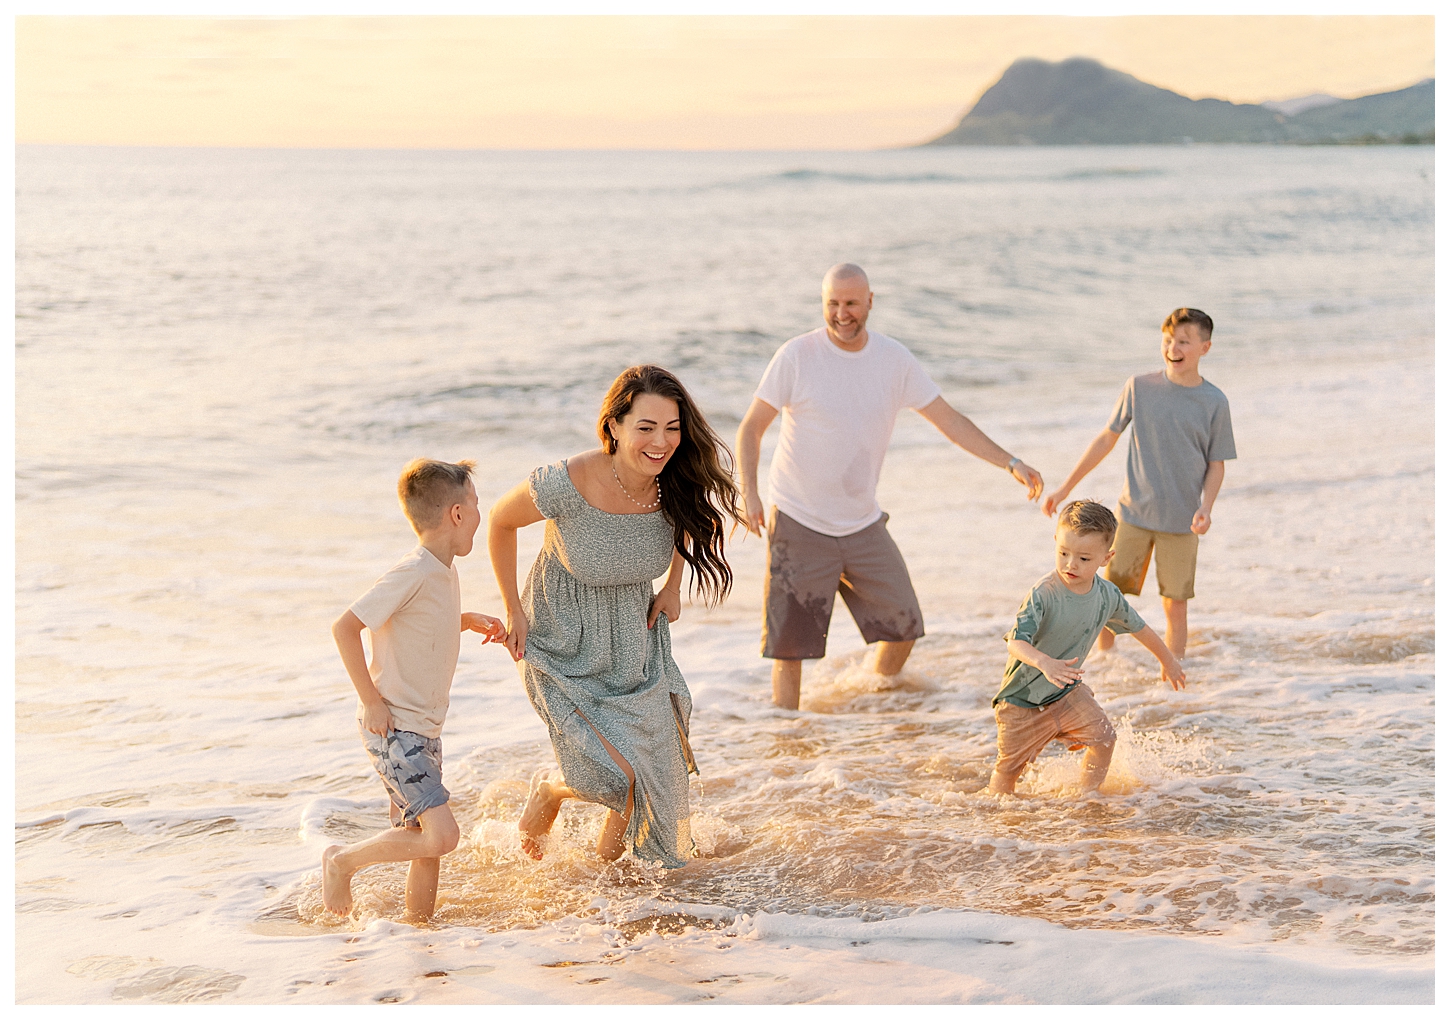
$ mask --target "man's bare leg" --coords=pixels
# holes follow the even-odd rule
[[[1175,658],[1182,659],[1186,651],[1187,631],[1187,601],[1166,598],[1162,599],[1166,620],[1165,642]]]
[[[775,659],[772,668],[772,680],[773,704],[778,707],[797,711],[799,707],[802,665],[800,660]]]
[[[914,640],[892,642],[882,641],[877,643],[874,665],[875,672],[885,676],[893,676],[901,671],[914,646]]]
[[[1109,651],[1114,647],[1116,635],[1109,629],[1104,627],[1099,634],[1097,638],[1097,648],[1102,651]]]
[[[350,885],[353,875],[362,868],[379,863],[410,861],[426,858],[438,858],[454,849],[459,839],[459,831],[448,805],[444,804],[424,811],[419,817],[420,828],[392,828],[360,842],[344,846],[330,846],[324,852],[322,860],[323,905],[333,913],[345,916],[351,913],[353,901]]]

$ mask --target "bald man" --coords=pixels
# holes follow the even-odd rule
[[[876,501],[876,486],[897,413],[907,407],[919,412],[959,448],[1010,472],[1035,501],[1044,484],[1038,472],[997,445],[942,398],[940,389],[901,343],[865,327],[874,299],[864,270],[845,262],[829,269],[822,283],[824,327],[788,340],[771,360],[738,431],[736,448],[750,533],[769,537],[762,656],[772,660],[773,701],[782,708],[798,709],[802,660],[823,658],[836,591],[840,592],[866,643],[877,645],[872,665],[879,674],[894,675],[903,668],[916,639],[924,635],[922,615],[905,563],[885,527],[888,518]],[[767,516],[759,495],[757,477],[761,440],[767,428],[781,411],[784,420],[769,474],[773,506]]]

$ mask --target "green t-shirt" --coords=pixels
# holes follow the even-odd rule
[[[1115,634],[1136,633],[1146,625],[1115,585],[1094,574],[1092,589],[1086,594],[1076,594],[1069,589],[1055,570],[1041,579],[1028,594],[1019,608],[1013,628],[1003,636],[1005,640],[1023,640],[1049,656],[1061,660],[1079,659],[1075,665],[1080,668],[1096,637],[1105,626]],[[1034,708],[1046,705],[1066,695],[1075,685],[1059,689],[1039,670],[1009,655],[1002,686],[993,700],[993,704],[1003,701],[1023,707]]]

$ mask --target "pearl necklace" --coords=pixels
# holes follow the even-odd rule
[[[659,506],[660,501],[658,477],[654,479],[656,488],[656,499],[650,503],[641,503],[633,497],[625,487],[620,479],[614,466],[613,458],[611,456],[611,470],[619,486],[629,500],[641,509],[650,510]]]

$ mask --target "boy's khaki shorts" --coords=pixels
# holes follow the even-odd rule
[[[993,708],[998,728],[998,757],[993,770],[1015,780],[1052,740],[1059,739],[1069,744],[1069,749],[1087,746],[1114,747],[1116,739],[1114,728],[1088,687],[1080,681],[1065,696],[1041,708],[1027,708],[1002,701]]]
[[[1193,599],[1199,536],[1193,533],[1183,534],[1149,531],[1120,520],[1113,546],[1114,555],[1107,567],[1106,578],[1125,594],[1140,595],[1146,577],[1150,556],[1156,561],[1156,573],[1160,596],[1175,600]]]

